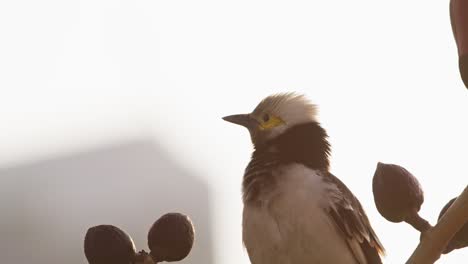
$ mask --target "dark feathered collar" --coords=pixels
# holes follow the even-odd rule
[[[327,139],[328,136],[325,130],[316,121],[303,124],[297,125],[289,129],[275,139],[271,140],[260,146],[256,146],[253,156],[257,154],[261,155],[265,152],[275,152],[275,154],[281,163],[290,163],[294,162],[301,163],[312,169],[328,170],[329,166],[330,145]]]
[[[251,159],[244,173],[243,186],[243,198],[244,202],[251,201],[257,201],[259,194],[275,185],[275,180],[271,176],[272,171],[281,165],[286,165],[292,163],[300,163],[312,169],[328,172],[329,166],[329,162],[330,146],[327,140],[327,135],[324,129],[316,122],[312,122],[295,126],[289,129],[275,139],[271,140],[260,146],[256,146]]]

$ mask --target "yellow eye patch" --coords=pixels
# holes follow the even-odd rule
[[[280,125],[284,123],[284,122],[281,118],[274,116],[265,114],[261,120],[260,121],[260,129],[264,130],[265,129],[270,129]]]

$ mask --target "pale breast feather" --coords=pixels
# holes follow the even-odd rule
[[[252,264],[307,264],[330,263],[367,264],[363,262],[358,262],[339,228],[334,223],[328,211],[329,203],[326,194],[329,188],[336,188],[332,185],[326,184],[320,171],[310,169],[303,165],[297,164],[293,164],[286,166],[281,166],[270,175],[277,179],[278,184],[267,193],[263,193],[258,197],[261,203],[246,203],[244,208],[243,221],[243,239]]]

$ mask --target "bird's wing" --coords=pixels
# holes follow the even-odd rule
[[[352,193],[340,180],[330,173],[327,174],[330,174],[323,178],[336,187],[331,192],[332,203],[329,209],[330,216],[346,238],[349,246],[356,258],[360,263],[375,264],[380,264],[381,263],[380,255],[385,255],[385,250],[371,226],[366,214],[357,198]]]

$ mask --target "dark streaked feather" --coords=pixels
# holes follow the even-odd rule
[[[385,250],[372,228],[365,212],[357,198],[352,193],[340,180],[330,173],[328,173],[327,177],[323,177],[325,181],[337,187],[339,193],[333,194],[332,205],[329,212],[333,220],[349,241],[358,241],[364,254],[368,264],[378,264],[382,263],[380,256],[384,254]]]
[[[258,202],[257,200],[260,192],[264,192],[269,190],[271,186],[275,184],[274,179],[271,175],[271,173],[276,167],[279,163],[278,155],[270,152],[257,150],[252,154],[252,158],[245,171],[242,185],[243,193],[243,202]]]

